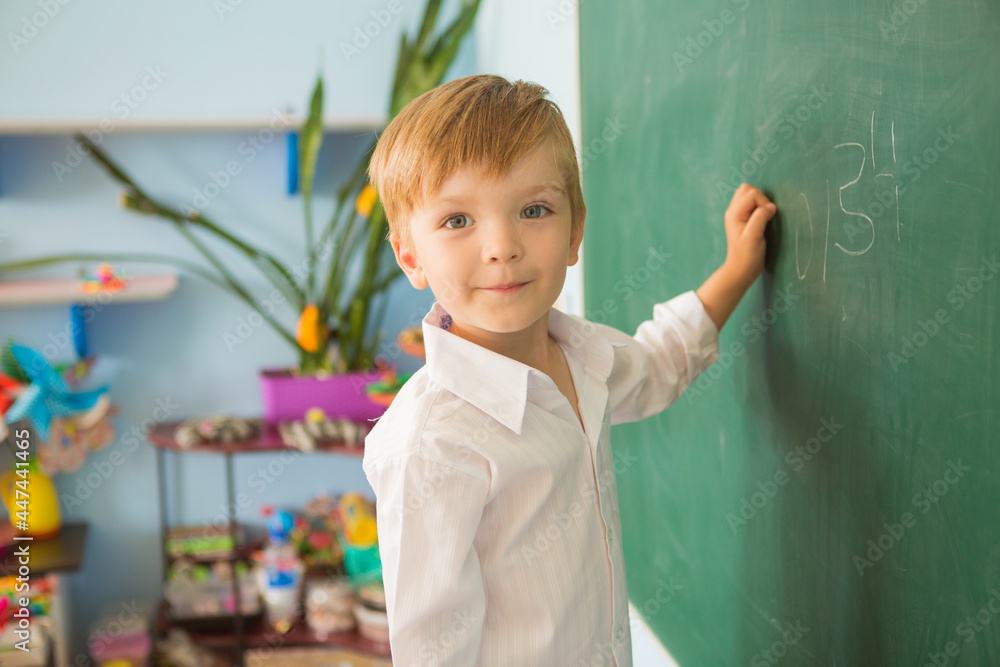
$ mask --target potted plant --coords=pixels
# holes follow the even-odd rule
[[[323,80],[318,76],[297,146],[303,206],[305,245],[302,262],[292,270],[268,252],[233,233],[196,210],[185,210],[155,198],[139,185],[111,157],[81,133],[74,136],[124,189],[119,199],[122,206],[136,212],[161,218],[172,224],[209,263],[210,269],[178,258],[145,253],[72,253],[0,264],[0,272],[20,271],[58,262],[75,261],[134,261],[169,264],[214,283],[257,310],[252,294],[203,240],[203,235],[228,245],[250,260],[299,315],[294,326],[272,313],[259,311],[261,317],[298,351],[299,365],[293,370],[264,370],[262,378],[266,417],[270,420],[301,418],[309,407],[320,407],[329,415],[366,419],[379,414],[385,409],[365,399],[363,387],[378,378],[374,356],[380,342],[377,331],[385,311],[372,312],[372,299],[386,290],[401,274],[386,239],[388,226],[376,193],[367,182],[367,169],[375,138],[347,182],[338,190],[331,218],[318,234],[314,231],[312,199],[316,163],[322,140]],[[429,0],[415,38],[403,34],[393,83],[388,121],[413,99],[441,83],[477,13],[480,0],[464,0],[454,21],[432,38],[442,0]]]

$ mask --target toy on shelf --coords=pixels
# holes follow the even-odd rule
[[[388,407],[400,389],[412,375],[412,373],[398,375],[393,366],[381,358],[377,358],[375,364],[381,375],[380,379],[366,386],[366,393],[370,401]],[[423,360],[425,359],[425,353],[422,326],[414,326],[403,330],[397,337],[397,342],[401,350],[408,355]]]
[[[63,416],[50,415],[48,436],[44,437],[39,433],[32,438],[41,471],[47,475],[72,472],[80,468],[89,452],[102,449],[113,441],[115,432],[110,418],[117,410],[105,400],[100,400],[89,410]],[[0,420],[0,441],[6,437],[7,421],[15,422],[20,411],[28,409],[27,401],[31,400],[30,391],[39,392],[32,388],[32,377],[22,369],[17,357],[25,359],[26,355],[20,351],[16,357],[13,342],[9,341],[0,353],[0,415],[4,415],[4,419]],[[62,379],[68,389],[72,390],[86,380],[96,362],[96,358],[90,357],[65,364],[52,366],[53,377]],[[23,406],[19,404],[16,411],[10,412],[20,398],[26,402]],[[33,359],[38,358],[28,354]]]
[[[203,525],[176,526],[170,529],[166,536],[166,549],[168,554],[175,558],[188,557],[204,560],[228,558],[232,556],[237,547],[243,544],[246,538],[244,527],[240,524],[236,524],[235,535],[235,544],[228,525],[207,524]]]
[[[3,417],[23,389],[23,384],[1,373],[0,374],[0,440],[6,440],[8,429],[5,418]]]
[[[335,505],[329,495],[321,495],[307,503],[304,509],[304,520],[292,530],[291,537],[299,555],[311,575],[319,573],[328,574],[342,571],[344,557],[342,548],[337,538],[337,525],[333,513]]]
[[[349,492],[339,498],[335,514],[338,525],[338,533],[344,553],[345,568],[355,586],[362,586],[374,580],[381,581],[382,569],[378,548],[376,520],[374,504],[359,492]]]
[[[348,631],[356,626],[353,610],[354,594],[349,580],[345,576],[327,579],[311,579],[306,582],[305,597],[306,619],[309,626],[317,635],[318,639],[324,641],[329,633]]]
[[[55,602],[59,599],[59,583],[56,577],[49,575],[31,578],[30,591],[25,591],[24,581],[15,576],[0,577],[0,664],[6,664],[3,656],[16,654],[15,645],[23,641],[23,637],[19,638],[15,631],[22,628],[18,623],[23,623],[25,608],[33,626],[40,626],[50,621]],[[38,640],[43,633],[32,633],[32,650],[39,648]]]
[[[10,378],[16,379],[28,385],[16,391],[16,398],[6,411],[4,420],[8,425],[22,419],[27,419],[34,430],[44,440],[48,440],[51,422],[54,417],[73,417],[81,427],[88,428],[94,425],[106,415],[110,406],[106,387],[88,391],[75,391],[60,373],[56,371],[40,353],[29,347],[8,343],[4,350],[2,371]]]
[[[121,614],[111,613],[92,623],[88,637],[89,652],[98,667],[142,667],[149,664],[149,656],[152,649],[152,642],[149,631],[149,623],[143,614],[136,614],[123,619]]]
[[[73,472],[79,469],[90,452],[100,450],[106,447],[114,440],[115,432],[110,416],[111,410],[96,423],[88,427],[83,426],[75,419],[54,418],[50,425],[50,435],[47,440],[38,442],[38,455],[40,470],[49,475]]]
[[[219,415],[185,421],[174,430],[174,440],[180,445],[185,448],[211,444],[240,442],[256,438],[260,431],[256,421],[243,418]]]
[[[101,263],[95,270],[92,276],[81,271],[78,277],[78,282],[80,291],[91,294],[98,293],[112,293],[120,291],[127,285],[127,281],[124,277],[117,275],[109,263]]]
[[[401,376],[397,375],[395,369],[380,360],[376,362],[381,374],[380,379],[366,386],[366,393],[370,401],[388,407],[405,382],[412,376],[412,372]]]
[[[401,331],[397,337],[397,341],[402,351],[408,355],[423,360],[425,359],[425,352],[422,325],[410,327]]]
[[[362,429],[354,422],[346,418],[330,419],[319,407],[308,410],[303,420],[287,421],[278,422],[278,431],[285,446],[297,448],[305,452],[316,451],[317,445],[327,442],[342,442],[348,446],[359,446],[363,440]]]
[[[292,531],[301,523],[302,519],[285,510],[276,510],[270,506],[265,506],[261,509],[267,520],[269,541],[263,550],[252,554],[257,568],[258,585],[264,600],[267,619],[272,628],[282,634],[289,631],[298,617],[304,567],[291,540]]]
[[[171,628],[166,637],[157,641],[155,645],[156,653],[162,657],[163,662],[157,664],[164,664],[176,667],[216,667],[219,663],[216,656],[208,649],[194,643],[190,634],[179,628]]]
[[[170,606],[171,621],[179,627],[203,630],[224,629],[231,626],[231,620],[237,612],[236,600],[233,591],[233,575],[239,576],[240,592],[239,614],[252,617],[260,612],[260,603],[257,583],[243,562],[236,562],[235,569],[229,561],[217,561],[213,563],[197,563],[186,558],[180,558],[171,563],[164,587],[164,595]]]
[[[39,468],[37,458],[30,458],[27,466],[4,472],[0,478],[0,499],[7,511],[12,524],[21,534],[43,539],[54,536],[61,530],[61,520],[59,502],[54,483]]]
[[[300,541],[299,553],[310,567],[312,574],[338,574],[343,572],[344,553],[337,535],[339,528],[336,518],[337,499],[327,494],[321,494],[306,503],[303,513],[310,532]]]

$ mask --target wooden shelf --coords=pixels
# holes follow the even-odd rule
[[[247,525],[241,525],[244,532],[244,539],[230,554],[218,555],[184,554],[178,555],[165,550],[165,556],[170,564],[180,560],[184,560],[199,564],[207,564],[222,561],[232,562],[249,560],[253,552],[262,549],[266,544],[268,538],[266,527],[251,524]]]
[[[182,422],[164,422],[157,425],[146,437],[155,447],[187,453],[224,453],[301,451],[296,448],[285,446],[275,425],[261,420],[256,420],[260,429],[258,438],[241,442],[209,444],[187,448],[183,447],[174,440],[173,433]],[[357,445],[349,445],[343,442],[317,445],[316,452],[335,453],[363,457],[364,453],[363,441]],[[370,429],[370,424],[358,423],[365,435]]]
[[[29,545],[31,576],[38,577],[49,573],[66,572],[75,572],[81,569],[87,532],[87,524],[79,523],[63,524],[58,534],[50,538],[16,542],[6,549],[0,551],[3,555],[0,561],[0,576],[12,576],[17,573],[19,565],[15,550],[20,545]]]
[[[176,290],[178,283],[178,274],[152,274],[136,276],[130,279],[125,287],[120,291],[103,295],[81,291],[79,281],[75,278],[37,279],[29,280],[0,280],[0,307],[36,306],[41,305],[84,304],[100,300],[109,304],[131,302],[154,301],[163,299]]]
[[[269,628],[262,615],[245,620],[244,648],[248,650],[261,647],[288,646],[319,646],[342,647],[377,656],[390,657],[390,644],[374,641],[362,636],[356,629],[351,631],[331,633],[324,640],[320,640],[308,626],[304,618],[300,618],[288,633],[282,634]],[[189,632],[194,643],[213,649],[235,649],[237,644],[234,632],[209,633],[205,632]],[[157,626],[163,636],[172,628],[168,601],[162,600],[157,611]]]

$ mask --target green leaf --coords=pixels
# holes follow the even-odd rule
[[[315,174],[315,168],[320,147],[323,140],[322,116],[323,110],[323,79],[318,77],[311,99],[308,115],[301,132],[299,140],[299,168],[301,188],[304,198],[310,197],[312,193]]]
[[[437,17],[441,4],[441,0],[430,0],[427,4],[418,35],[414,45],[414,50],[419,51],[430,34],[437,21]]]
[[[18,382],[26,385],[31,383],[30,379],[17,362],[12,352],[13,338],[9,337],[5,343],[0,354],[0,372]]]
[[[299,169],[304,211],[306,256],[310,258],[314,254],[315,242],[312,226],[312,197],[317,159],[323,139],[323,82],[321,74],[317,79],[310,103],[308,115],[299,139]],[[311,299],[314,291],[315,277],[315,267],[311,262],[308,266],[304,292],[306,301]]]

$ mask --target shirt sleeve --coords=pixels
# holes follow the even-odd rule
[[[422,456],[417,452],[365,461],[365,472],[376,494],[376,522],[386,599],[393,664],[402,667],[455,667],[476,664],[485,614],[486,601],[479,560],[474,541],[489,491],[488,483],[463,470]]]
[[[614,348],[614,365],[608,381],[610,418],[612,424],[638,421],[659,413],[673,403],[692,382],[718,359],[718,330],[693,290],[653,307],[653,319],[643,322],[632,337],[611,327],[602,328]]]

